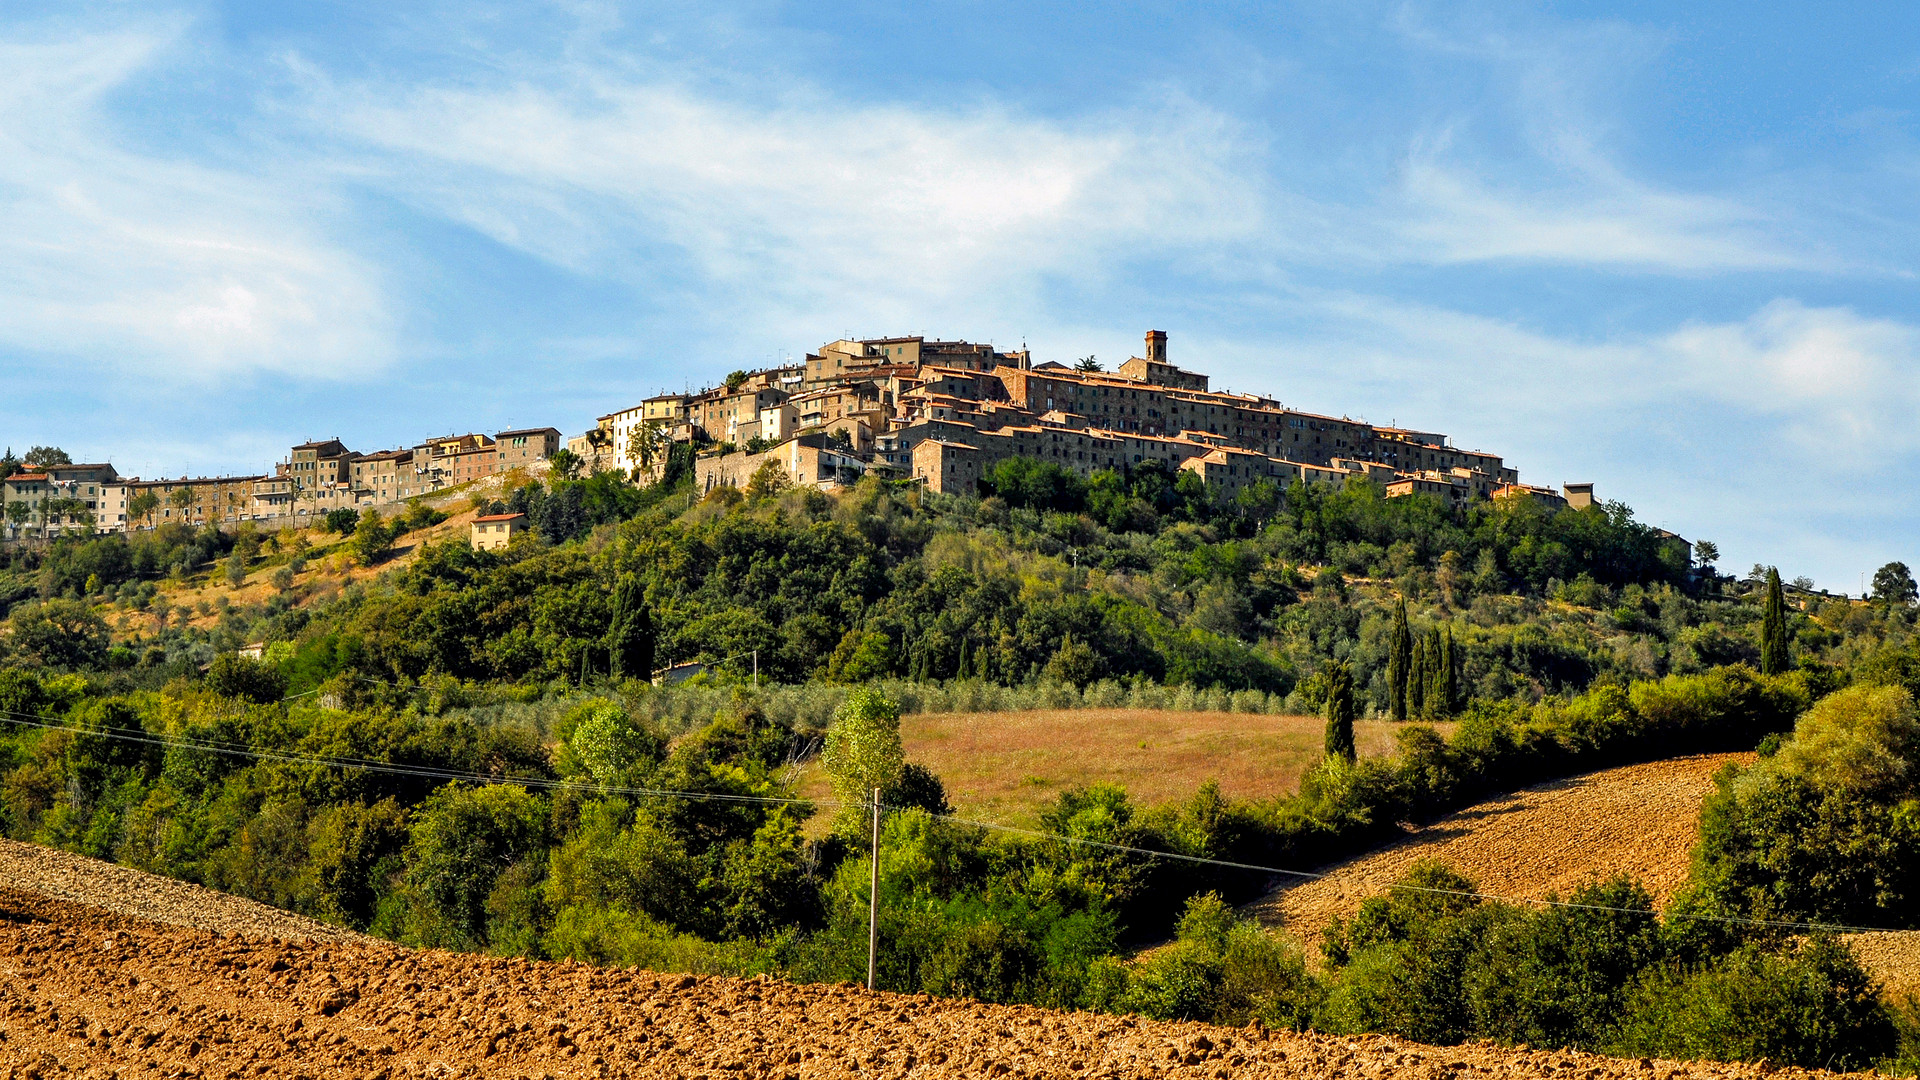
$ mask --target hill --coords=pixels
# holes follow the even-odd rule
[[[1565,898],[1579,884],[1620,873],[1637,877],[1662,905],[1686,880],[1702,802],[1712,788],[1711,775],[1726,763],[1753,760],[1753,754],[1706,754],[1626,766],[1542,784],[1455,812],[1389,845],[1331,868],[1322,878],[1284,885],[1250,907],[1266,924],[1283,924],[1311,945],[1334,918],[1350,918],[1366,899],[1384,893],[1419,860],[1437,859],[1475,881],[1487,893],[1513,898],[1542,899],[1553,893]]]
[[[618,970],[401,948],[367,940],[323,941],[246,938],[163,925],[8,887],[0,889],[0,963],[11,983],[0,1016],[0,1061],[17,1076],[286,1076],[813,1077],[903,1076],[928,1077],[1406,1077],[1801,1077],[1813,1073],[1756,1066],[1618,1060],[1576,1052],[1539,1053],[1480,1045],[1435,1048],[1384,1037],[1328,1037],[969,1003],[830,986]]]
[[[1639,880],[1662,907],[1686,882],[1702,803],[1712,789],[1711,775],[1728,762],[1751,763],[1753,754],[1705,754],[1615,768],[1543,784],[1470,807],[1410,833],[1406,838],[1330,868],[1322,878],[1283,885],[1245,909],[1267,926],[1284,926],[1311,947],[1335,918],[1350,919],[1367,899],[1383,894],[1419,860],[1437,859],[1475,881],[1486,893],[1515,898],[1564,897],[1582,883],[1623,873]],[[1920,931],[1847,934],[1847,943],[1893,1001],[1920,994]]]

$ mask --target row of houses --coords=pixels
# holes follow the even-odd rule
[[[1257,482],[1339,484],[1358,474],[1380,482],[1391,498],[1426,493],[1459,504],[1475,499],[1524,498],[1557,507],[1591,505],[1592,485],[1572,484],[1561,490],[1520,484],[1518,473],[1496,453],[1456,446],[1448,436],[1298,409],[1273,398],[1214,390],[1209,376],[1171,363],[1164,331],[1149,331],[1143,352],[1111,370],[1033,361],[1027,349],[1005,352],[977,343],[902,337],[830,341],[798,364],[732,375],[725,384],[698,393],[662,394],[604,417],[569,445],[593,470],[615,469],[642,481],[659,473],[672,443],[689,441],[703,447],[694,467],[700,489],[745,484],[770,461],[796,482],[833,488],[871,474],[920,482],[931,491],[973,493],[996,464],[1015,455],[1049,461],[1083,474],[1155,461],[1230,493]]]
[[[569,440],[553,427],[439,437],[410,446],[360,454],[335,439],[301,442],[267,475],[148,480],[119,477],[108,463],[25,470],[0,482],[7,538],[83,530],[114,531],[175,521],[198,525],[250,519],[303,520],[337,509],[397,504],[548,459],[565,446],[588,472],[614,471],[639,484],[660,476],[675,444],[693,444],[698,489],[745,485],[771,464],[792,482],[832,489],[869,476],[911,480],[935,492],[972,494],[997,463],[1018,456],[1052,462],[1083,475],[1156,461],[1230,495],[1256,483],[1334,485],[1360,475],[1380,482],[1389,497],[1431,495],[1459,505],[1474,499],[1526,499],[1557,507],[1592,505],[1592,484],[1569,484],[1560,490],[1523,484],[1499,454],[1456,446],[1448,436],[1304,410],[1270,397],[1213,390],[1210,376],[1172,364],[1165,332],[1149,331],[1141,355],[1108,372],[1093,364],[1034,363],[1029,350],[910,336],[828,342],[796,364],[730,374],[722,384],[697,393],[660,394],[596,419],[593,428]],[[489,544],[503,543],[509,533],[488,533]]]
[[[72,533],[115,532],[170,523],[223,525],[248,520],[299,523],[338,509],[367,509],[393,505],[552,458],[565,441],[557,428],[514,429],[491,435],[472,433],[430,439],[410,447],[362,453],[350,450],[338,439],[308,441],[292,447],[270,474],[145,479],[120,476],[110,462],[26,467],[0,480],[0,535],[7,539],[39,538]]]

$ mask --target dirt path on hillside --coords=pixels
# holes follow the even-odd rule
[[[1248,908],[1265,923],[1289,927],[1315,954],[1323,930],[1337,917],[1349,919],[1366,899],[1383,893],[1417,861],[1437,858],[1476,882],[1484,892],[1518,898],[1565,897],[1581,884],[1622,872],[1639,879],[1662,905],[1685,883],[1701,805],[1712,789],[1711,775],[1728,762],[1752,762],[1752,753],[1691,756],[1612,769],[1545,784],[1473,806],[1420,829],[1396,843],[1331,868],[1323,878],[1282,887]]]
[[[1508,1051],[1488,1045],[1434,1048],[1378,1036],[1351,1038],[1280,1034],[868,992],[850,987],[658,974],[402,949],[378,942],[272,942],[165,926],[0,888],[0,1075],[25,1078],[337,1077],[719,1078],[857,1077],[1356,1078],[1576,1077],[1585,1080],[1806,1077],[1804,1070],[1606,1058],[1579,1053]]]
[[[370,940],[357,934],[243,898],[70,853],[0,838],[0,884],[54,899],[95,906],[109,912],[194,929],[255,937],[328,941]]]

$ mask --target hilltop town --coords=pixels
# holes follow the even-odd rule
[[[973,493],[997,463],[1015,457],[1040,460],[1083,475],[1152,463],[1191,474],[1228,497],[1262,480],[1275,484],[1338,484],[1359,475],[1380,483],[1390,498],[1425,493],[1459,505],[1473,499],[1523,498],[1577,508],[1592,504],[1591,484],[1568,484],[1561,490],[1524,484],[1498,454],[1455,447],[1447,436],[1300,410],[1272,398],[1211,390],[1209,376],[1170,363],[1166,333],[1150,330],[1139,355],[1106,372],[1090,359],[1069,366],[977,343],[906,337],[832,341],[797,365],[731,373],[721,384],[697,393],[662,394],[600,417],[583,433],[568,439],[554,426],[450,435],[399,448],[357,453],[337,439],[302,441],[268,474],[147,479],[120,476],[110,463],[30,463],[0,482],[5,539],[121,531],[170,523],[302,525],[334,510],[388,507],[519,470],[619,474],[641,484],[662,476],[678,445],[691,454],[697,490],[744,485],[770,467],[795,483],[835,489],[869,476],[918,482],[934,493]]]

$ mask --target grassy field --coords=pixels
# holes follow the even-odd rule
[[[1296,791],[1302,774],[1322,755],[1324,721],[1317,717],[1111,709],[1080,709],[958,714],[917,714],[901,718],[902,735],[908,758],[932,769],[944,782],[950,801],[960,814],[1006,824],[1033,824],[1041,807],[1071,787],[1105,781],[1123,785],[1137,805],[1146,806],[1189,797],[1205,780],[1216,780],[1227,795],[1240,798],[1271,797]],[[1393,723],[1361,720],[1355,733],[1362,756],[1383,755],[1393,749]],[[799,784],[808,796],[826,797],[829,788],[816,760],[804,770]]]

